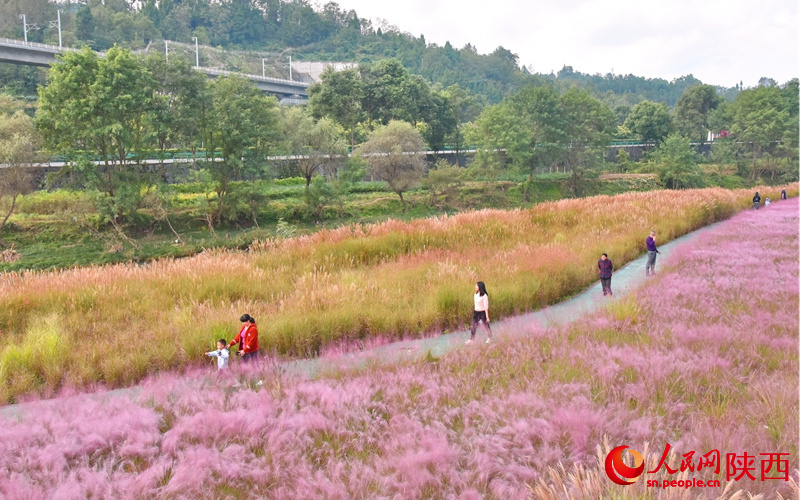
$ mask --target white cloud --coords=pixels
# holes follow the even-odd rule
[[[338,0],[342,8],[355,9],[362,18],[384,18],[404,31],[417,36],[424,34],[427,42],[442,45],[448,40],[457,48],[471,42],[482,53],[488,53],[501,45],[520,56],[520,62],[540,72],[558,71],[564,64],[586,73],[630,73],[645,77],[670,79],[691,74],[707,83],[730,86],[742,80],[747,85],[754,85],[761,76],[768,76],[782,82],[798,76],[798,4],[796,0],[709,0],[702,2],[691,0],[615,0],[611,1],[593,0],[495,0],[489,2],[447,0],[379,2],[372,0]]]

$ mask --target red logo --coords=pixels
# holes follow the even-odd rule
[[[637,481],[644,471],[644,461],[642,455],[637,451],[623,445],[612,450],[608,455],[605,462],[605,469],[609,478],[616,483],[622,485],[630,485]],[[634,459],[634,467],[630,467],[623,462],[622,453],[627,449]]]

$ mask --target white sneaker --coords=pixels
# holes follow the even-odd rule
[[[486,344],[490,344],[492,343],[492,339],[491,338],[487,338],[487,339],[485,343]]]
[[[470,339],[466,341],[465,344],[465,345],[469,345],[473,343],[473,341],[474,340]]]

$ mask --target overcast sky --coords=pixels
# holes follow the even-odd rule
[[[584,73],[634,74],[639,76],[672,79],[689,73],[706,83],[730,87],[742,80],[746,86],[754,86],[761,76],[772,77],[781,83],[798,76],[798,0],[790,0],[425,0],[336,0],[342,8],[356,10],[361,18],[382,19],[415,36],[424,35],[427,42],[442,45],[448,40],[457,49],[471,42],[481,54],[491,52],[500,45],[519,55],[520,63],[542,73],[557,71],[567,64]]]

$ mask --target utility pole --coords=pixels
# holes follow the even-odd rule
[[[63,11],[60,9],[57,10],[58,31],[59,48],[62,48],[62,37],[61,22],[60,13]]]
[[[292,60],[290,55],[289,58],[289,78],[291,82],[293,80],[292,75]]]
[[[195,68],[199,70],[199,52],[198,39],[197,37],[193,37],[194,43],[195,41],[196,62]]]
[[[19,17],[23,20],[24,38],[24,40],[27,44],[28,40],[27,35],[28,29],[26,19],[26,15],[21,13]]]
[[[265,77],[265,58],[263,58],[261,59],[262,65],[262,77]]]

